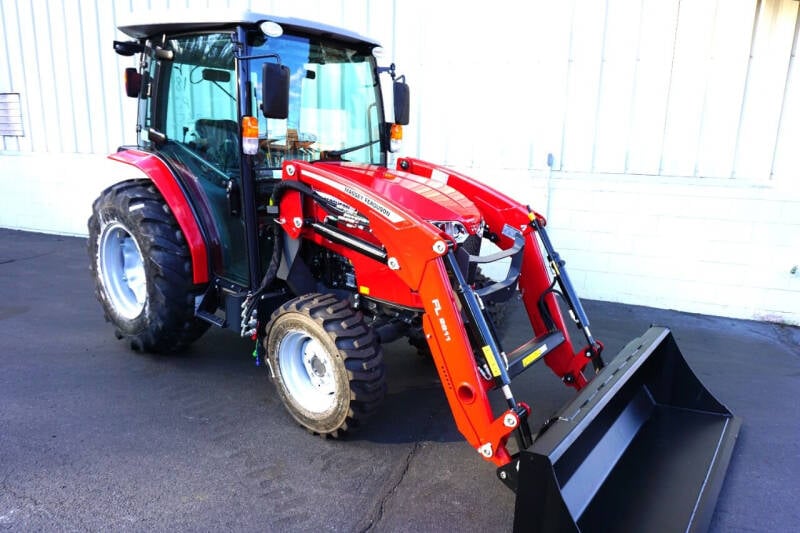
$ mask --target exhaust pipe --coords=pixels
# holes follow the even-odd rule
[[[518,454],[517,491],[514,530],[527,532],[704,531],[708,528],[740,427],[741,421],[711,395],[690,369],[668,329],[651,327],[644,335],[628,344],[560,413],[529,449]]]

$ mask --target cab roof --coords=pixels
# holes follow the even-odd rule
[[[122,18],[117,28],[128,36],[138,39],[144,39],[166,33],[177,33],[210,30],[240,25],[257,25],[265,21],[271,21],[279,24],[287,30],[334,38],[355,43],[363,43],[375,46],[379,45],[378,41],[349,30],[317,22],[294,18],[277,16],[245,10],[239,11],[228,9],[164,9],[130,13]]]

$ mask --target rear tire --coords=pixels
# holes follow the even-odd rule
[[[346,301],[339,300],[333,295],[312,293],[291,300],[273,313],[264,342],[272,377],[279,395],[290,414],[301,425],[316,434],[335,438],[357,428],[378,409],[386,393],[385,372],[381,347],[377,336],[366,323],[362,314],[352,309]]]
[[[188,246],[177,222],[163,198],[149,180],[130,180],[113,185],[104,191],[93,204],[93,213],[88,222],[89,235],[88,250],[96,295],[104,310],[106,320],[114,324],[116,337],[127,341],[132,349],[139,351],[170,352],[182,350],[204,333],[209,325],[194,317],[194,300],[202,289],[193,285],[191,259]]]

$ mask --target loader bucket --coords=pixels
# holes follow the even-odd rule
[[[625,531],[704,531],[708,528],[741,422],[710,394],[689,368],[668,329],[651,327],[643,336],[631,342],[558,414],[558,418],[526,451],[520,452],[514,527],[516,531]]]

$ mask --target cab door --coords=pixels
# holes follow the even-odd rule
[[[249,280],[244,223],[241,213],[241,154],[234,47],[230,33],[204,33],[167,37],[162,48],[172,52],[172,59],[162,59],[158,61],[156,91],[151,122],[154,128],[165,136],[167,140],[151,146],[171,165],[191,197],[196,214],[207,231],[215,274],[239,285],[248,286]]]

